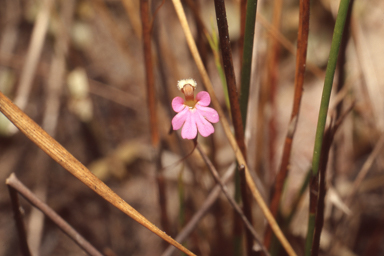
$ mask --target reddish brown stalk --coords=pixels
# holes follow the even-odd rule
[[[245,33],[246,15],[246,10],[247,0],[240,0],[240,35],[238,43],[239,47],[239,59],[240,67],[242,66],[243,60],[243,56],[244,40]]]
[[[157,152],[156,156],[157,168],[157,181],[159,196],[159,202],[161,217],[161,222],[163,230],[167,233],[170,232],[168,216],[166,208],[167,202],[165,185],[165,181],[161,171],[162,170],[160,161],[159,138],[158,125],[156,109],[155,84],[154,80],[153,67],[152,53],[151,48],[151,35],[152,25],[150,15],[150,8],[148,0],[141,0],[140,5],[142,25],[143,45],[146,76],[147,90],[147,100],[150,118],[151,140],[152,145]],[[166,246],[165,242],[163,246]]]
[[[141,0],[140,3],[141,14],[143,39],[143,45],[145,68],[146,73],[147,95],[147,100],[150,117],[151,139],[152,145],[156,148],[159,143],[159,136],[157,126],[156,104],[155,91],[153,68],[152,54],[151,45],[151,23],[149,13],[149,4],[148,0]]]
[[[227,85],[231,108],[231,112],[235,133],[236,142],[246,160],[246,150],[244,136],[244,128],[241,115],[238,95],[232,57],[230,41],[224,0],[214,0],[215,6],[220,43],[221,52]],[[247,185],[246,184],[244,172],[240,172],[241,195],[243,203],[243,210],[246,217],[252,225],[252,219],[251,200],[249,200]],[[246,246],[248,255],[251,255],[253,242],[252,237],[248,229],[246,235],[247,242]]]
[[[86,252],[90,255],[95,256],[102,256],[102,254],[95,248],[83,237],[74,229],[63,219],[51,208],[46,204],[34,195],[35,194],[22,184],[13,172],[6,181],[6,185],[7,184],[10,191],[13,207],[15,202],[18,204],[17,196],[17,192],[21,194],[24,198],[41,211],[48,217],[65,233]],[[25,255],[31,255],[24,252],[22,253]]]
[[[298,119],[301,100],[302,96],[305,70],[308,40],[309,24],[309,14],[310,0],[300,0],[300,13],[299,20],[298,39],[296,60],[295,83],[294,99],[290,122],[283,150],[282,158],[279,172],[277,175],[271,202],[270,207],[272,213],[276,218],[283,189],[284,182],[288,174],[288,168],[291,151],[292,143]],[[268,248],[270,243],[272,234],[270,227],[268,226],[265,237],[265,244]]]

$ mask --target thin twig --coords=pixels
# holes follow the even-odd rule
[[[258,203],[266,218],[278,238],[289,255],[296,255],[292,247],[287,240],[281,230],[276,221],[273,217],[263,199],[259,190],[262,186],[260,180],[256,180],[259,188],[256,187],[246,162],[241,152],[231,131],[229,124],[219,103],[215,94],[213,87],[206,70],[202,62],[186,18],[185,13],[180,0],[172,0],[188,43],[191,52],[202,78],[207,91],[211,96],[212,102],[220,117],[220,120],[227,138],[235,153],[235,155],[239,165],[244,165],[246,178],[247,183],[253,196]]]
[[[221,190],[220,185],[216,184],[199,209],[176,237],[175,240],[180,243],[183,243],[185,240],[192,232],[200,221],[205,215],[216,201],[220,194]],[[235,168],[235,164],[232,164],[225,173],[222,178],[224,184],[228,182],[232,177],[234,173]],[[175,247],[169,245],[167,249],[161,256],[169,256],[175,251]]]
[[[22,214],[20,211],[20,207],[19,200],[17,194],[17,192],[13,187],[9,186],[8,181],[7,181],[9,193],[11,198],[12,209],[14,214],[14,218],[16,223],[16,227],[18,232],[20,247],[21,252],[23,256],[31,256],[27,241],[27,237],[24,224],[23,221]]]
[[[50,136],[5,96],[0,92],[0,111],[34,143],[38,146],[65,169],[67,170],[78,179],[117,208],[148,229],[166,241],[179,249],[189,255],[195,255],[183,246],[175,241],[143,216],[127,203],[100,180],[55,140]]]
[[[256,232],[253,227],[249,221],[246,217],[241,209],[234,199],[229,195],[229,192],[227,188],[221,179],[216,169],[213,165],[210,160],[207,156],[202,150],[199,144],[198,143],[197,148],[204,161],[207,165],[216,182],[218,183],[222,191],[235,211],[237,212],[243,221],[246,227],[252,235],[254,239],[258,242],[263,252],[268,256],[269,254],[268,250],[264,246],[260,237]],[[241,169],[244,169],[244,166],[240,166]]]
[[[33,192],[28,189],[24,184],[19,181],[13,172],[6,181],[6,183],[10,189],[16,191],[21,194],[24,198],[41,211],[48,217],[65,233],[86,252],[90,255],[95,256],[101,256],[104,255],[95,248],[83,237],[72,227],[63,219],[51,208],[46,204],[34,195]]]

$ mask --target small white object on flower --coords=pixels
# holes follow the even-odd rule
[[[192,86],[195,89],[197,86],[197,84],[195,80],[191,78],[190,79],[186,79],[180,80],[178,81],[177,86],[180,91],[184,88],[184,86],[188,84]]]

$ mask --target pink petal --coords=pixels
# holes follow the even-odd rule
[[[194,111],[196,112],[192,114],[196,117],[195,118],[196,122],[199,133],[204,137],[206,137],[214,133],[214,128],[211,123],[206,120],[200,113],[199,111]]]
[[[172,101],[172,107],[174,111],[178,113],[179,112],[185,108],[184,101],[184,99],[180,97],[175,97]]]
[[[184,125],[182,129],[181,135],[183,139],[194,139],[197,135],[197,130],[195,117],[194,113],[193,113],[188,109],[187,113],[187,118]]]
[[[197,103],[195,107],[199,113],[206,119],[210,122],[213,123],[217,123],[219,120],[219,116],[216,110],[212,108],[208,107],[201,106],[198,104]]]
[[[209,93],[205,91],[203,91],[199,92],[196,96],[196,99],[201,106],[208,106],[210,104],[211,100]]]
[[[185,109],[178,113],[172,120],[172,124],[173,130],[177,130],[180,129],[186,120],[189,114],[188,113],[190,112],[188,108],[185,108]]]

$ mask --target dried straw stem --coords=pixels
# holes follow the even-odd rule
[[[0,111],[33,142],[64,168],[86,185],[117,208],[154,233],[169,243],[173,245],[188,255],[195,255],[183,246],[167,235],[138,212],[114,192],[104,183],[100,180],[73,156],[68,151],[49,135],[23,112],[8,99],[7,97],[0,93]]]
[[[212,99],[213,104],[219,114],[224,131],[235,153],[235,155],[239,165],[244,165],[245,169],[245,174],[247,183],[255,200],[257,201],[267,220],[271,226],[277,237],[289,255],[297,255],[285,237],[273,216],[269,210],[253,180],[248,167],[232,133],[228,122],[214,92],[214,90],[205,68],[202,62],[186,18],[185,13],[180,0],[172,0],[174,5],[182,27],[184,31],[190,50],[195,61],[206,88]]]

